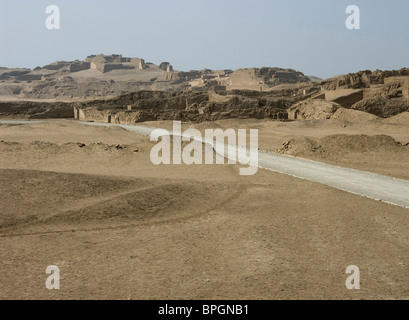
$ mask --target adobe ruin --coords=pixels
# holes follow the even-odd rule
[[[159,66],[159,68],[167,72],[171,72],[173,71],[173,67],[171,66],[169,62],[162,62]]]
[[[82,62],[75,62],[71,64],[70,65],[69,72],[72,73],[78,72],[81,71],[90,69],[90,63],[88,62],[84,62],[80,61]]]

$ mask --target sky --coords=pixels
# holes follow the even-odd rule
[[[257,67],[272,67],[291,68],[307,74],[325,78],[361,70],[388,70],[409,67],[409,0],[203,0],[81,0],[0,0],[0,67],[23,67],[32,68],[46,65],[54,61],[83,59],[92,54],[121,54],[128,57],[139,57],[156,64],[169,60],[175,70],[184,71],[205,69],[233,69]],[[48,16],[45,11],[48,5],[57,5],[60,10],[60,30],[47,30],[45,22]],[[347,30],[345,22],[349,15],[345,12],[348,5],[357,5],[360,10],[360,30]]]

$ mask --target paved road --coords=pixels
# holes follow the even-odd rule
[[[304,159],[259,152],[259,167],[273,171],[290,175],[299,178],[319,183],[345,191],[388,203],[404,207],[409,208],[409,181],[397,179],[363,171],[345,168],[326,164],[319,162]]]
[[[341,167],[310,160],[258,151],[258,167],[266,169],[271,171],[289,175],[299,178],[329,186],[334,188],[380,201],[404,207],[409,209],[409,181],[397,179],[368,172]],[[130,125],[119,125],[125,129],[143,135],[150,135],[154,128]],[[88,124],[109,126],[109,124],[86,123]],[[227,156],[227,148],[226,146],[224,156]],[[213,142],[214,150],[221,150],[216,148]],[[209,142],[199,138],[202,142]]]
[[[397,179],[367,172],[330,165],[315,161],[269,153],[259,151],[257,155],[258,159],[258,167],[266,169],[271,171],[289,175],[299,178],[329,186],[334,188],[380,201],[404,207],[409,209],[409,181]],[[87,125],[100,126],[119,126],[137,134],[149,136],[154,129],[152,128],[135,125],[121,125],[94,123],[83,123]],[[208,142],[198,138],[194,138],[203,142]],[[10,123],[8,122],[0,121],[0,123]],[[13,123],[18,123],[18,121],[13,121]],[[223,149],[227,150],[227,146]]]

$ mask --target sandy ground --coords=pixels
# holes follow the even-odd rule
[[[254,176],[243,177],[238,174],[239,167],[230,165],[176,166],[154,166],[150,161],[149,155],[153,142],[122,129],[84,126],[70,120],[58,120],[51,123],[23,125],[0,125],[0,283],[0,299],[306,299],[409,299],[408,210],[368,199],[310,182],[262,170]],[[409,142],[407,126],[382,123],[303,122],[283,123],[279,122],[226,120],[212,125],[223,127],[258,128],[260,132],[260,148],[266,150],[280,149],[284,140],[305,138],[320,139],[333,134],[388,134],[402,143]],[[391,174],[404,178],[407,164],[395,168],[383,160],[381,151],[375,156],[361,152],[359,160],[375,171],[387,170]],[[45,286],[47,265],[58,265],[61,272],[61,290],[48,291]],[[361,270],[361,290],[347,290],[345,268],[356,264]],[[397,161],[404,159],[406,150],[396,151]],[[357,163],[348,161],[348,166],[356,167]],[[169,122],[154,126],[171,126]]]

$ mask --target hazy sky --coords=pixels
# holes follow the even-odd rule
[[[194,0],[151,0],[147,1],[129,0],[47,0],[0,0],[0,66],[13,67],[31,67],[42,66],[57,60],[67,60],[84,59],[87,55],[102,53],[106,54],[119,53],[125,56],[144,58],[148,62],[159,63],[167,60],[178,70],[203,69],[233,69],[264,66],[290,68],[324,78],[340,74],[368,69],[398,69],[409,66],[409,0]],[[361,12],[361,30],[348,30],[345,25],[346,17],[345,8],[350,4],[358,5]],[[61,30],[48,30],[44,24],[47,17],[45,10],[48,5],[56,5],[60,8]]]

